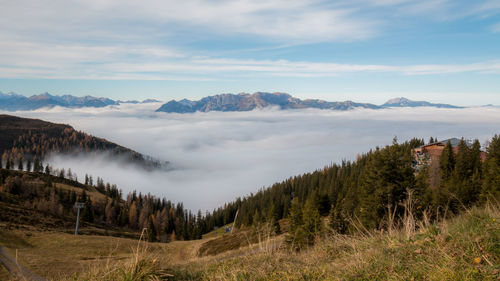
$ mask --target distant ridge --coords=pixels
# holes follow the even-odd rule
[[[255,109],[273,106],[277,106],[281,109],[297,109],[312,108],[338,110],[348,110],[356,108],[365,108],[376,109],[380,106],[368,103],[356,103],[351,101],[337,102],[329,102],[317,99],[310,99],[302,100],[285,93],[275,93],[257,92],[253,94],[244,93],[236,94],[222,94],[206,97],[197,101],[193,101],[185,99],[178,101],[172,100],[162,105],[156,112],[181,113],[185,113],[217,111],[250,111]]]
[[[91,107],[99,108],[100,107],[105,107],[111,105],[118,105],[121,103],[132,103],[134,104],[160,102],[152,99],[147,99],[141,102],[133,100],[131,101],[116,101],[108,98],[88,96],[78,97],[70,95],[63,95],[61,96],[45,93],[28,97],[14,93],[5,94],[0,91],[0,110],[14,111],[19,110],[34,110],[46,107],[52,107],[57,106],[74,108]]]
[[[427,107],[448,108],[464,108],[462,107],[446,104],[440,104],[432,103],[425,101],[413,101],[403,97],[399,97],[401,98],[394,98],[389,100],[380,107]]]
[[[449,108],[462,108],[457,106],[446,104],[436,104],[424,101],[413,101],[406,98],[394,98],[379,106],[374,104],[366,103],[358,103],[350,101],[338,102],[330,102],[318,99],[308,99],[302,100],[285,93],[274,93],[258,92],[253,94],[244,93],[238,94],[222,94],[206,97],[196,101],[184,99],[178,101],[172,100],[162,105],[156,112],[179,113],[208,112],[211,111],[245,111],[272,106],[276,106],[282,109],[299,109],[310,108],[336,110],[344,111],[359,108],[378,109],[396,107],[426,107]]]
[[[433,103],[425,101],[414,101],[403,97],[393,98],[381,105],[377,105],[369,103],[361,103],[350,101],[328,101],[317,99],[301,99],[294,97],[290,94],[277,92],[272,93],[266,92],[257,92],[252,94],[246,93],[235,94],[227,93],[209,96],[203,98],[199,100],[192,100],[186,99],[178,100],[171,100],[157,109],[156,112],[177,113],[210,112],[208,111],[248,111],[268,107],[277,107],[283,110],[312,108],[344,111],[358,108],[375,109],[402,107],[424,107],[447,108],[463,108],[463,107],[447,104],[437,103]],[[93,107],[97,108],[122,104],[137,104],[158,103],[162,102],[155,99],[146,99],[142,101],[134,100],[113,100],[108,98],[88,96],[79,97],[70,95],[63,95],[61,96],[45,93],[28,97],[14,93],[4,93],[0,92],[0,110],[14,111],[21,110],[34,110],[46,107],[50,108],[56,106],[72,108]],[[490,107],[496,107],[492,105],[487,105]]]

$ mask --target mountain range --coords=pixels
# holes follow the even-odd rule
[[[376,109],[396,107],[426,107],[449,108],[460,108],[460,107],[447,104],[436,104],[424,101],[412,101],[403,97],[392,99],[381,105],[377,105],[369,103],[357,103],[352,101],[334,102],[330,102],[318,99],[308,99],[302,100],[285,93],[272,93],[259,92],[252,94],[245,93],[237,94],[223,94],[206,97],[196,101],[185,99],[178,101],[172,100],[162,105],[156,112],[179,113],[184,113],[218,111],[249,111],[258,108],[276,106],[282,109],[298,109],[311,108],[337,110],[349,110],[357,108],[363,108]]]
[[[61,96],[45,93],[28,97],[14,93],[9,93],[5,94],[0,91],[0,110],[16,111],[17,110],[34,110],[45,107],[52,107],[56,106],[76,108],[87,107],[103,107],[111,105],[118,105],[121,103],[132,103],[136,104],[141,103],[160,102],[156,100],[148,99],[141,102],[133,100],[131,101],[116,101],[108,98],[88,96],[78,97],[70,95],[63,95]]]
[[[398,107],[425,107],[448,108],[462,108],[448,104],[432,103],[425,101],[413,101],[403,97],[391,99],[381,105],[377,105],[369,103],[359,103],[351,101],[332,102],[318,99],[300,99],[292,96],[286,93],[279,93],[257,92],[253,94],[246,93],[234,94],[221,94],[205,97],[199,100],[193,100],[183,99],[178,101],[172,100],[162,105],[155,112],[178,113],[209,112],[210,111],[248,111],[268,107],[278,107],[281,109],[301,109],[312,108],[344,111],[359,108],[376,109]],[[160,103],[160,101],[153,99],[147,99],[142,101],[132,100],[123,101],[100,97],[86,96],[80,97],[69,95],[58,96],[45,93],[28,97],[14,93],[5,94],[0,91],[0,110],[14,111],[21,110],[34,110],[46,107],[52,107],[57,106],[73,108],[90,107],[103,107],[124,104]]]
[[[403,97],[399,97],[401,98],[394,98],[389,100],[380,107],[427,107],[448,108],[462,108],[462,107],[446,104],[435,103],[431,103],[426,101],[413,101]]]

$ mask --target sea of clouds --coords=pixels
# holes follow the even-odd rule
[[[486,107],[458,109],[406,108],[371,110],[333,111],[329,110],[279,110],[272,108],[247,112],[216,112],[185,114],[154,113],[159,104],[123,104],[104,108],[91,108],[71,109],[59,107],[34,111],[8,112],[3,113],[61,123],[69,124],[76,129],[107,139],[140,152],[171,163],[173,170],[149,172],[118,162],[112,162],[106,157],[74,157],[57,155],[48,160],[54,168],[71,168],[81,181],[86,173],[104,178],[106,182],[114,183],[126,193],[134,189],[146,193],[151,193],[176,202],[182,201],[186,207],[195,210],[210,210],[240,196],[244,196],[294,175],[313,171],[331,163],[355,159],[357,155],[376,147],[390,144],[395,136],[400,142],[416,137],[428,140],[431,135],[441,140],[452,137],[477,138],[484,144],[495,134],[500,133],[500,108]]]

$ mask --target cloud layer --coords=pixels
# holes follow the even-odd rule
[[[110,163],[98,157],[77,159],[61,157],[56,157],[50,161],[57,167],[71,168],[81,178],[87,173],[99,176],[127,191],[134,189],[166,197],[174,201],[183,201],[190,209],[210,209],[291,176],[314,170],[343,159],[355,159],[356,155],[375,147],[391,143],[393,137],[397,136],[402,141],[415,137],[428,139],[431,135],[442,139],[453,137],[477,138],[483,143],[498,132],[500,108],[437,109],[429,108],[373,110],[360,110],[341,112],[322,110],[298,110],[282,111],[267,109],[258,111],[229,113],[217,112],[186,114],[172,114],[156,113],[152,111],[157,105],[127,105],[97,109],[72,109],[58,108],[28,112],[15,112],[20,116],[40,118],[48,121],[68,123],[78,129],[129,147],[143,153],[172,162],[176,170],[169,172],[146,173],[117,163]]]

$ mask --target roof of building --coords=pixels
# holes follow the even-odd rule
[[[439,141],[422,146],[423,147],[425,147],[435,145],[445,145],[449,142],[450,143],[452,147],[457,147],[459,144],[461,140],[457,138],[452,138],[440,141]],[[466,140],[466,144],[470,147],[472,144],[470,141]]]

